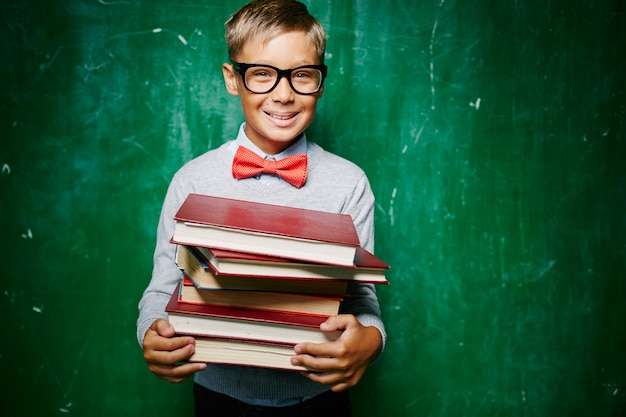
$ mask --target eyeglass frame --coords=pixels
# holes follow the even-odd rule
[[[281,69],[271,65],[251,63],[243,63],[231,61],[233,68],[242,78],[244,86],[249,92],[256,94],[268,94],[276,88],[283,77],[287,78],[289,84],[293,91],[301,95],[313,95],[319,93],[327,76],[328,67],[324,64],[316,65],[304,65],[288,69]],[[250,89],[247,84],[245,74],[247,70],[254,67],[263,67],[272,69],[277,72],[277,78],[275,83],[271,88],[264,92],[257,92]],[[309,68],[319,70],[322,76],[320,83],[315,91],[307,93],[302,93],[295,88],[292,82],[291,75],[294,71]]]

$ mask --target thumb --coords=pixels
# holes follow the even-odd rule
[[[151,329],[157,332],[161,336],[170,338],[174,336],[175,330],[173,326],[167,321],[163,319],[158,319],[151,325]]]
[[[327,332],[347,329],[352,324],[352,320],[351,320],[353,316],[349,315],[343,315],[333,315],[328,317],[327,320],[320,325],[320,329]]]

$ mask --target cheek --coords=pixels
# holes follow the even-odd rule
[[[315,113],[316,110],[317,98],[316,96],[311,96],[313,97],[308,97],[308,100],[304,103],[304,107],[310,111],[311,113]]]
[[[257,95],[253,95],[247,91],[241,91],[240,95],[243,107],[250,109],[260,108],[267,105],[267,102],[261,97]]]

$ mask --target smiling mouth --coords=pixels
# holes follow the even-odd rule
[[[274,113],[266,112],[267,115],[275,119],[282,120],[287,120],[291,119],[297,115],[297,113],[283,114],[278,114]]]

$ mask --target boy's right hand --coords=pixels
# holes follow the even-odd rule
[[[148,365],[148,369],[160,378],[170,382],[177,383],[182,382],[194,373],[206,369],[206,363],[189,363],[179,364],[180,362],[188,360],[195,350],[195,341],[193,337],[186,336],[180,337],[174,337],[175,333],[174,328],[167,320],[159,319],[154,321],[144,336],[143,346],[144,358]]]

